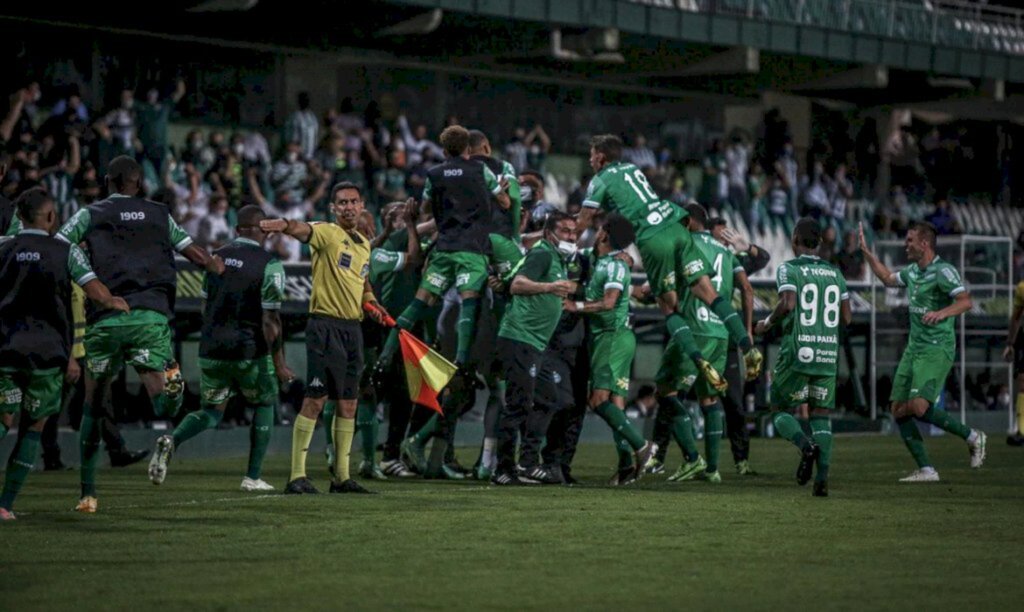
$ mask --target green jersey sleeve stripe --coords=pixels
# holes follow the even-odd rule
[[[94,272],[88,272],[75,280],[76,284],[82,287],[93,280],[95,280],[98,278]]]
[[[406,254],[403,252],[397,252],[397,260],[394,269],[395,273],[401,271],[405,268],[406,262]]]
[[[191,237],[187,236],[174,245],[174,249],[179,252],[183,251],[188,247],[194,243]]]
[[[794,284],[785,284],[778,287],[778,293],[782,294],[781,293],[789,291],[796,292],[797,288]]]
[[[842,301],[846,301],[850,299],[850,293],[848,292],[843,292],[840,297]]]
[[[590,200],[585,200],[582,204],[583,207],[590,208],[596,208],[594,209],[600,208],[600,204],[597,202]]]
[[[955,288],[949,293],[949,297],[954,297],[966,291],[966,287],[960,286]]]
[[[606,282],[604,285],[604,290],[606,291],[610,289],[617,289],[623,292],[624,288],[624,284],[617,282]]]

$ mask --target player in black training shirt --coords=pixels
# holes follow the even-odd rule
[[[176,283],[175,250],[208,272],[223,273],[223,262],[192,243],[192,239],[173,220],[167,207],[139,196],[142,190],[142,170],[136,160],[120,155],[110,162],[106,179],[109,197],[80,210],[65,223],[57,235],[72,244],[86,243],[95,275],[132,307],[130,314],[87,310],[86,353],[86,392],[80,433],[82,456],[81,478],[82,494],[77,511],[93,514],[97,508],[95,474],[100,435],[98,421],[103,415],[101,394],[126,360],[134,366],[152,402],[157,417],[172,418],[180,408],[185,386],[173,357],[169,321],[172,317]]]
[[[206,275],[203,283],[205,300],[199,353],[201,373],[200,390],[202,410],[190,413],[172,433],[158,438],[149,469],[149,477],[154,484],[163,484],[172,454],[183,442],[220,423],[230,398],[239,391],[255,408],[250,437],[251,444],[247,474],[240,483],[242,491],[270,491],[275,488],[261,479],[262,462],[269,444],[279,381],[285,382],[295,377],[285,363],[281,334],[282,327],[279,312],[284,296],[285,272],[281,262],[262,248],[266,237],[258,223],[267,217],[259,207],[249,204],[238,211],[237,238],[214,253],[226,263],[223,275]]]
[[[71,282],[77,283],[99,308],[127,313],[130,306],[121,298],[112,296],[106,286],[98,280],[87,259],[78,246],[52,238],[58,221],[54,200],[41,187],[24,192],[17,200],[18,216],[23,227],[16,236],[0,244],[0,413],[24,412],[21,427],[27,431],[17,442],[8,462],[3,492],[0,496],[0,520],[15,519],[11,510],[15,498],[34,463],[39,450],[41,433],[48,417],[60,411],[62,386],[66,377],[77,377],[80,370],[71,353],[73,322],[71,310]],[[6,431],[5,427],[0,430],[0,438]]]

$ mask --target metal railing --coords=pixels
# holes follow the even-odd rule
[[[633,3],[697,13],[719,14],[801,25],[812,25],[835,30],[862,33],[930,44],[1024,55],[1024,9],[993,6],[959,0],[923,0],[916,2],[905,0],[628,0]]]

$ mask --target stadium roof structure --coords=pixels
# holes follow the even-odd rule
[[[372,0],[356,3],[315,0],[171,0],[139,10],[137,3],[110,0],[100,15],[85,4],[62,12],[23,4],[2,7],[0,25],[23,21],[281,52],[326,53],[361,63],[412,67],[538,82],[567,83],[672,97],[701,95],[755,100],[768,89],[866,106],[980,99],[1000,102],[1024,93],[1024,12],[953,1],[835,0]],[[999,104],[985,113],[1004,113]]]

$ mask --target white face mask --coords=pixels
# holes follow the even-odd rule
[[[577,252],[578,248],[576,243],[564,241],[560,240],[556,247],[557,251],[565,257],[568,258],[574,256]]]
[[[236,156],[241,157],[244,153],[244,145],[240,144],[237,144],[233,146],[233,151]]]
[[[294,152],[288,152],[286,156],[287,162],[290,163],[295,163],[298,159],[298,153]]]

